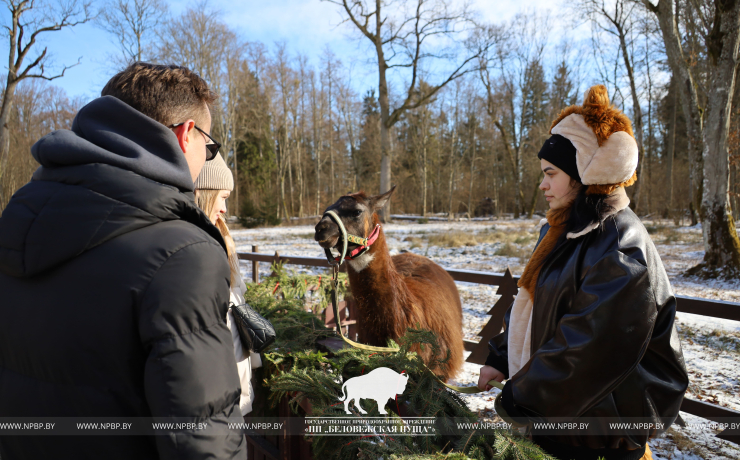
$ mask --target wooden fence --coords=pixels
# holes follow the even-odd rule
[[[457,281],[498,286],[497,295],[501,296],[488,313],[491,317],[488,322],[478,334],[482,338],[479,342],[464,340],[465,349],[471,352],[466,361],[483,365],[488,354],[487,344],[490,339],[502,331],[504,314],[508,309],[518,291],[517,283],[518,279],[507,270],[504,274],[454,269],[446,269],[452,278]],[[740,321],[740,304],[730,302],[697,298],[677,295],[677,311],[710,317]],[[252,246],[252,253],[238,253],[239,259],[252,262],[252,281],[259,282],[259,262],[271,263],[278,261],[288,265],[298,265],[328,268],[328,264],[325,258],[318,258],[291,256],[260,254],[257,246]],[[740,412],[696,399],[684,398],[681,407],[681,411],[723,424],[730,418],[740,422]],[[740,445],[740,430],[726,429],[716,436]],[[346,303],[341,306],[346,308],[350,327],[357,327],[352,305]],[[335,327],[332,315],[325,319],[327,325]],[[677,423],[683,426],[683,420],[679,417]],[[346,271],[346,263],[339,270]]]

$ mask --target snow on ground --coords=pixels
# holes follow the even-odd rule
[[[508,266],[515,275],[520,275],[539,235],[540,218],[461,222],[431,221],[427,223],[402,222],[385,225],[384,229],[391,254],[408,251],[429,257],[443,267],[502,273]],[[677,324],[690,377],[689,391],[694,398],[740,411],[740,322],[719,319],[684,313],[677,313]],[[652,220],[644,222],[659,252],[676,294],[735,302],[740,303],[740,282],[707,281],[680,276],[682,272],[701,261],[703,257],[701,227],[676,227],[669,221]],[[681,417],[689,424],[685,428],[674,424],[664,436],[650,442],[655,459],[691,460],[696,459],[740,459],[740,446],[714,437],[716,431],[691,425],[705,420],[682,412]],[[232,232],[239,252],[252,252],[251,245],[259,245],[259,253],[315,257],[324,257],[323,251],[313,239],[313,225],[237,230]],[[489,321],[487,313],[498,299],[495,286],[458,282],[463,308],[463,326],[466,339],[478,341],[477,332]],[[470,407],[485,417],[494,417],[493,402],[498,391],[494,389],[489,393],[464,396]],[[480,365],[466,363],[462,372],[457,376],[456,383],[462,385],[476,384]],[[313,267],[289,266],[298,273],[326,273],[326,269]],[[251,278],[251,263],[242,263],[244,278]],[[261,277],[269,275],[269,264],[260,263]]]

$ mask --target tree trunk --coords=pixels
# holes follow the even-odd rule
[[[637,213],[640,203],[641,187],[644,163],[644,150],[642,113],[637,92],[634,73],[624,31],[621,26],[617,26],[622,54],[629,80],[634,114],[634,131],[638,146],[638,180],[635,184],[631,205],[633,210]]]
[[[235,211],[233,215],[240,216],[239,197],[239,187],[238,164],[238,159],[237,155],[238,149],[238,145],[235,145],[233,150],[234,162],[234,168],[233,172],[234,178]]]
[[[516,173],[515,177],[516,183],[516,188],[515,207],[514,218],[519,218],[524,202],[523,192],[522,188],[523,174],[523,164],[521,158],[521,152],[519,147],[517,147],[515,152],[516,168]]]
[[[423,155],[422,178],[422,216],[425,217],[427,213],[427,150],[426,145],[423,148]]]
[[[457,105],[458,101],[456,96],[455,117],[451,139],[450,148],[450,164],[449,187],[448,212],[448,220],[452,221],[454,216],[453,211],[454,176],[456,168],[455,147],[457,141],[458,125],[458,109]]]
[[[303,202],[305,186],[304,183],[303,171],[303,167],[301,159],[301,147],[297,145],[296,152],[296,160],[297,164],[296,169],[296,173],[298,184],[298,191],[299,193],[298,202],[299,200],[297,217],[303,217]]]
[[[474,124],[472,132],[472,144],[471,161],[470,172],[469,195],[467,209],[469,219],[473,218],[472,211],[472,197],[474,178],[475,169],[474,168],[476,157],[476,128]]]
[[[314,145],[316,160],[316,215],[320,215],[321,189],[322,184],[321,179],[321,156],[322,144],[321,133],[322,131],[318,121],[318,117],[316,115],[317,108],[316,105],[316,98],[314,97],[313,109],[314,133]]]
[[[389,125],[390,114],[388,90],[386,75],[387,66],[384,58],[384,54],[380,40],[380,34],[378,29],[377,38],[376,49],[378,61],[379,83],[379,95],[378,100],[381,114],[380,121],[380,145],[381,157],[380,188],[379,193],[384,193],[391,189],[391,160],[390,156],[391,152],[390,144]],[[390,222],[391,207],[391,203],[389,199],[386,205],[378,214],[382,223]],[[377,24],[381,24],[379,15],[377,18]],[[380,7],[378,4],[377,8],[378,14],[380,11]]]
[[[705,250],[704,264],[706,274],[721,274],[725,276],[740,276],[740,243],[729,205],[729,150],[728,141],[732,103],[735,87],[740,39],[740,1],[729,2],[731,7],[723,11],[719,6],[714,14],[721,14],[721,18],[715,18],[715,22],[720,21],[718,33],[713,30],[709,38],[710,60],[710,69],[707,93],[706,121],[703,132],[704,180],[702,205],[704,210],[703,231]],[[711,46],[722,51],[713,55]]]
[[[652,80],[650,74],[649,62],[647,69],[648,79],[648,112],[647,116],[648,124],[648,131],[647,146],[645,150],[645,161],[647,164],[647,181],[646,186],[647,190],[646,211],[648,215],[651,213],[651,202],[650,197],[652,197],[652,165],[653,153],[652,149],[653,145],[653,134],[652,111]]]
[[[653,6],[649,0],[643,0],[643,4],[656,15],[663,38],[669,65],[678,87],[683,111],[686,121],[686,129],[688,140],[688,152],[690,168],[690,208],[692,212],[692,225],[696,224],[696,211],[699,210],[699,216],[703,215],[701,211],[703,180],[702,131],[702,113],[700,109],[697,89],[682,49],[681,40],[674,10],[674,1],[661,0],[657,6]]]
[[[534,184],[534,188],[532,192],[532,196],[527,216],[530,220],[533,216],[535,211],[538,198],[540,195],[539,190],[539,186],[544,177],[544,173],[540,172],[537,180]]]
[[[674,204],[673,186],[674,172],[675,143],[677,127],[676,128],[677,119],[678,97],[678,89],[674,83],[674,90],[673,115],[671,130],[670,145],[667,159],[668,163],[667,168],[667,175],[668,191],[669,195],[668,200],[668,204],[669,212],[672,213]]]
[[[334,132],[332,112],[332,77],[331,66],[329,66],[329,104],[328,108],[329,126],[329,146],[330,175],[331,179],[330,184],[330,191],[332,200],[336,198],[335,185],[336,181],[333,151],[333,142]]]
[[[295,215],[294,198],[295,194],[294,192],[293,173],[292,158],[292,154],[288,153],[288,159],[287,170],[289,183],[290,195],[289,199],[290,207],[290,213],[288,217],[294,217]]]
[[[0,111],[0,182],[2,179],[8,163],[10,153],[9,146],[10,137],[8,124],[13,103],[14,94],[17,84],[14,75],[9,74],[7,78],[6,90],[3,95],[2,108]],[[0,186],[0,202],[2,202],[2,189]]]

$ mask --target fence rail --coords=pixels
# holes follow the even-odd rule
[[[726,301],[707,299],[677,295],[677,311],[704,316],[736,321],[740,321],[740,304]],[[273,255],[257,253],[238,253],[239,259],[249,261],[271,263],[277,260],[289,265],[298,265],[329,268],[325,258]],[[506,274],[457,269],[445,269],[455,281],[500,286]],[[339,271],[346,272],[346,265],[342,265]],[[513,281],[517,283],[519,276],[512,276]],[[252,279],[255,280],[255,272]]]
[[[740,304],[736,303],[677,295],[677,311],[704,316],[736,321],[740,321]],[[483,365],[487,354],[487,342],[503,329],[503,317],[511,302],[497,302],[490,312],[491,318],[488,323],[496,321],[500,324],[487,324],[479,335],[483,339],[479,342],[464,340],[465,350],[472,352],[467,361]],[[499,286],[499,294],[506,295],[516,292],[518,278],[508,273],[494,273],[456,269],[445,269],[457,281]],[[328,268],[327,260],[323,258],[273,255],[258,253],[258,246],[252,246],[253,253],[237,253],[240,260],[252,261],[253,281],[259,282],[258,262],[272,263],[278,261],[286,264]],[[680,409],[684,412],[714,421],[722,419],[733,418],[740,420],[740,412],[694,399],[684,398]],[[737,430],[728,429],[716,435],[717,437],[740,444],[740,435]],[[346,264],[340,267],[340,271],[346,271]],[[682,419],[677,422],[682,424]]]

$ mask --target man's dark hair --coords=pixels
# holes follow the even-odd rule
[[[101,96],[112,95],[153,119],[167,126],[191,119],[202,125],[207,119],[206,106],[210,106],[217,98],[216,94],[210,90],[207,83],[196,73],[185,67],[173,65],[159,65],[142,62],[135,62],[109,80],[101,92]]]

